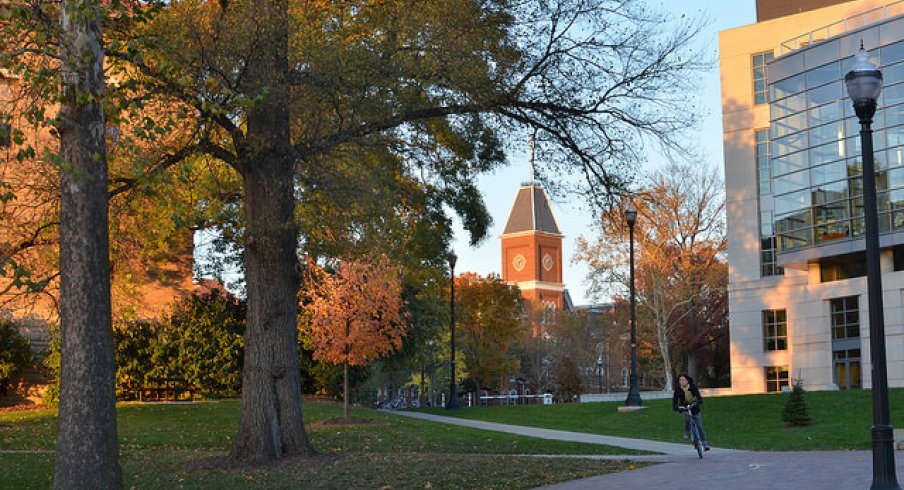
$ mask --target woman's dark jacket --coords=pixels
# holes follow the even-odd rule
[[[689,381],[688,388],[691,393],[696,399],[696,404],[691,408],[691,412],[694,416],[700,413],[700,406],[703,402],[703,399],[695,383]],[[680,385],[675,388],[673,396],[673,410],[678,412],[679,406],[687,406],[688,404],[685,399],[684,392]]]

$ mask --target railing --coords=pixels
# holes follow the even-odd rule
[[[480,402],[481,406],[504,406],[511,405],[534,404],[543,404],[545,405],[554,403],[552,394],[540,394],[538,395],[508,395],[480,396]]]
[[[781,43],[781,55],[830,38],[849,31],[899,15],[904,14],[904,0],[898,0],[884,6],[873,9],[818,28],[790,39]]]

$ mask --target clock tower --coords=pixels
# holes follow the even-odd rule
[[[544,304],[551,306],[560,311],[565,307],[564,295],[565,287],[562,281],[562,241],[564,237],[560,231],[544,190],[539,184],[527,183],[520,186],[501,239],[503,267],[503,281],[519,286],[525,300],[533,306]]]

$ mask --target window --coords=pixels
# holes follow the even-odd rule
[[[849,297],[837,298],[830,300],[831,317],[832,337],[833,341],[848,339],[859,339],[860,335],[859,308],[858,296],[847,296]]]
[[[833,351],[833,362],[834,366],[833,375],[833,381],[839,389],[857,389],[862,387],[861,378],[861,349],[844,349]]]
[[[772,189],[771,182],[772,176],[769,149],[769,142],[768,129],[759,129],[755,131],[755,155],[759,187],[759,192],[760,196],[772,194]]]
[[[863,252],[856,253],[839,256],[823,260],[820,264],[820,278],[821,282],[828,282],[849,279],[866,276],[865,256]],[[850,231],[845,229],[846,236],[849,236]],[[856,297],[854,299],[856,303]]]
[[[761,276],[764,277],[775,276],[784,274],[784,269],[776,264],[776,237],[771,235],[771,237],[761,238]]]
[[[774,231],[773,216],[771,212],[764,210],[761,214],[761,252],[760,256],[761,270],[761,276],[766,277],[770,276],[783,275],[784,271],[782,267],[777,266],[776,259],[777,247],[777,243]]]
[[[764,351],[787,350],[787,327],[786,310],[781,309],[777,310],[762,310],[762,317],[764,345]]]
[[[790,386],[789,379],[789,370],[787,366],[771,366],[769,367],[765,367],[766,392],[780,392],[784,386]]]
[[[754,86],[754,97],[756,105],[767,103],[767,69],[766,64],[773,59],[773,51],[767,51],[752,55],[753,82]]]

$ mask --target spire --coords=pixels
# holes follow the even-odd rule
[[[536,181],[535,176],[535,144],[536,128],[531,135],[529,141],[529,146],[530,150],[529,161],[531,173],[530,185],[535,185]]]
[[[560,231],[550,205],[549,201],[543,188],[537,185],[529,185],[525,184],[519,190],[512,208],[502,235],[527,231],[538,231],[557,235],[561,235]]]
[[[547,196],[543,188],[536,182],[535,153],[536,143],[535,139],[536,131],[531,134],[529,141],[529,162],[531,170],[531,180],[521,185],[512,207],[503,235],[528,231],[538,231],[557,235],[561,234]]]

